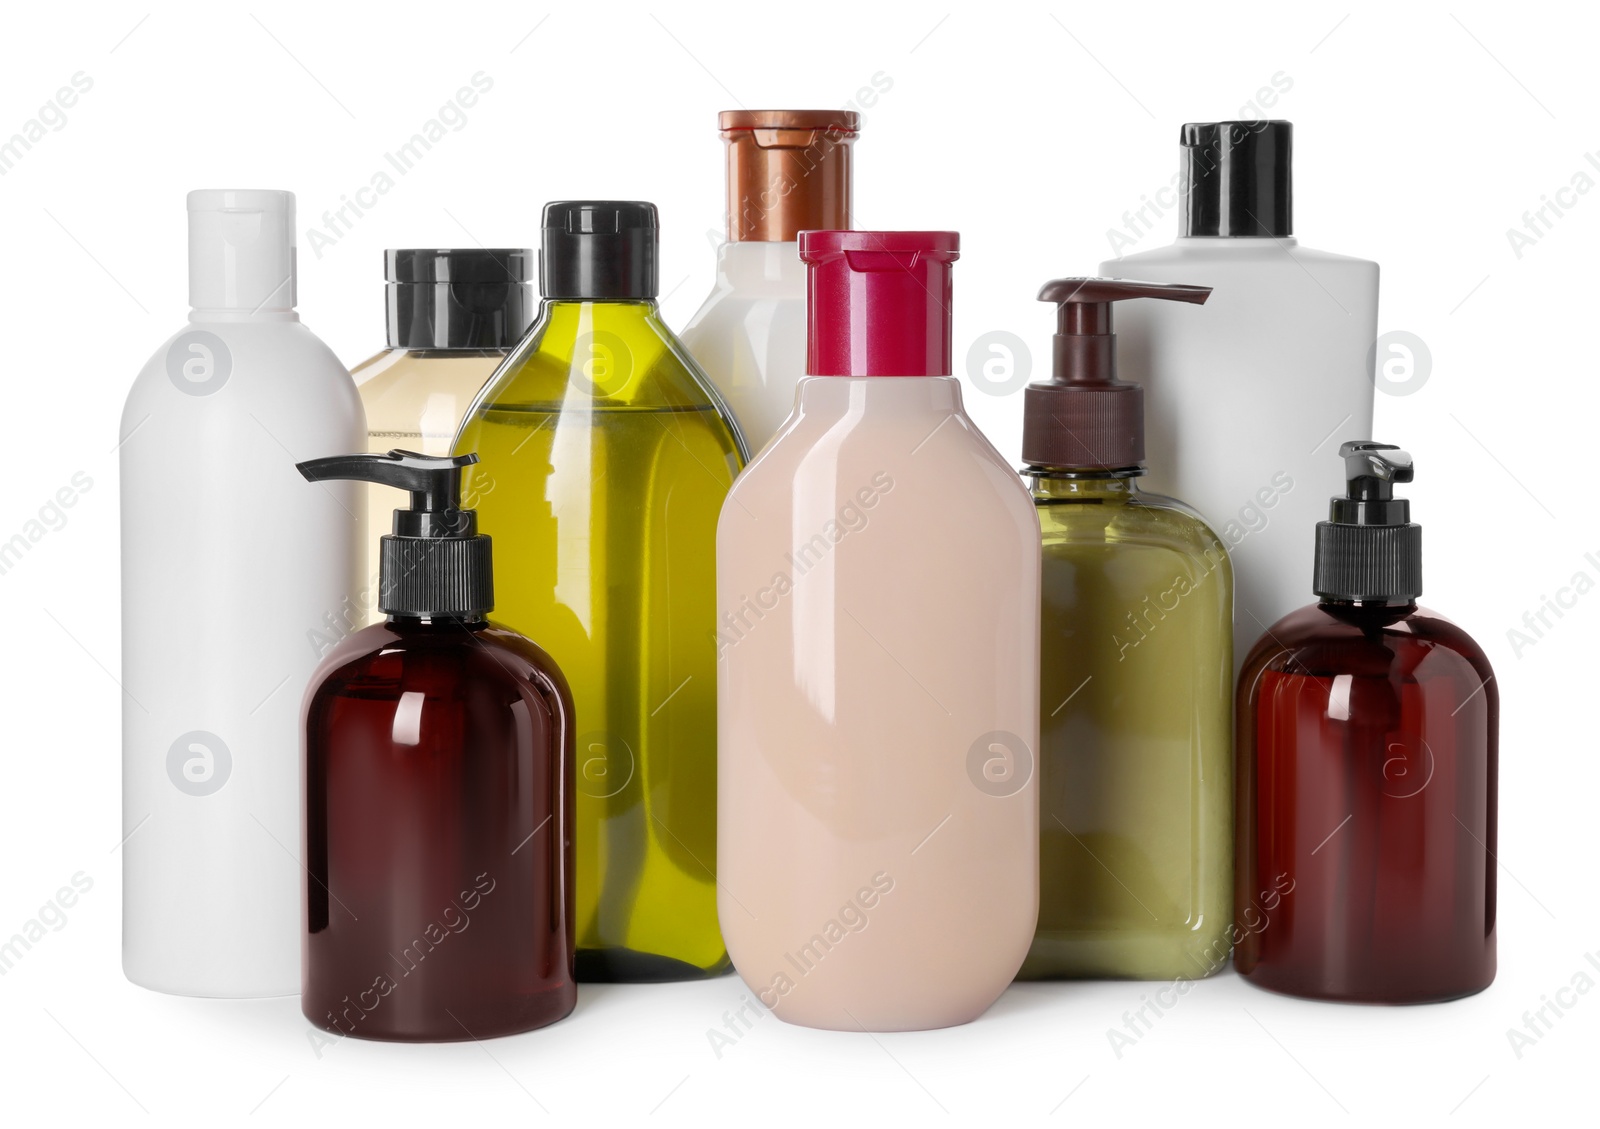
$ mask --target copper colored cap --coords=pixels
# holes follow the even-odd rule
[[[801,230],[846,229],[850,228],[851,146],[858,135],[859,115],[851,110],[742,110],[721,112],[718,127],[727,144],[728,232],[729,241],[795,242]]]

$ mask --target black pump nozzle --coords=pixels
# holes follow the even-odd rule
[[[475,512],[460,509],[461,469],[479,461],[476,453],[451,457],[429,456],[398,449],[382,454],[368,453],[326,457],[298,464],[298,468],[308,481],[339,479],[366,481],[407,491],[411,494],[410,510],[394,510],[393,533],[397,536],[433,538],[476,535]]]
[[[1410,522],[1409,500],[1393,496],[1394,484],[1414,481],[1414,464],[1410,454],[1394,445],[1369,441],[1343,442],[1338,453],[1345,461],[1346,495],[1330,499],[1330,519],[1317,525],[1313,590],[1324,599],[1408,603],[1421,594],[1420,526]]]
[[[1141,386],[1118,381],[1112,303],[1133,298],[1154,298],[1200,304],[1212,293],[1210,287],[1100,278],[1064,278],[1047,282],[1038,294],[1039,301],[1057,303],[1057,332],[1053,340],[1053,371],[1051,381],[1031,384],[1025,392],[1023,458],[1029,465],[1080,468],[1134,468],[1144,461],[1144,400]]]
[[[443,458],[396,449],[384,454],[367,453],[325,457],[296,464],[307,481],[346,479],[390,486],[410,493],[410,509],[395,509],[392,534],[380,538],[380,609],[387,614],[458,618],[480,616],[493,608],[491,539],[478,533],[475,511],[460,506],[462,468],[479,462],[476,453]]]
[[[1347,497],[1333,499],[1330,508],[1330,521],[1361,525],[1403,525],[1409,521],[1409,504],[1407,500],[1393,498],[1393,484],[1411,482],[1414,477],[1414,468],[1410,454],[1393,445],[1367,441],[1355,441],[1342,444],[1339,453],[1346,465]]]

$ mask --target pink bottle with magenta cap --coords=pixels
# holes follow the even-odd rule
[[[717,538],[719,717],[719,920],[734,965],[765,1007],[792,1024],[843,1030],[891,1031],[948,1027],[975,1019],[1002,993],[1028,953],[1038,909],[1038,732],[1040,531],[1022,480],[968,419],[951,366],[951,269],[959,244],[953,232],[810,231],[799,236],[800,257],[808,264],[808,366],[790,418],[736,482],[722,509]]]

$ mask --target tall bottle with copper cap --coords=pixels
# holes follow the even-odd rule
[[[719,917],[734,965],[765,1006],[789,1022],[820,1028],[879,1031],[935,1028],[966,1022],[982,1013],[1015,977],[1034,933],[1038,891],[1038,808],[1034,765],[1038,734],[1039,526],[1019,477],[968,419],[951,369],[950,270],[959,245],[954,232],[809,231],[800,236],[799,255],[809,266],[809,360],[792,419],[737,480],[720,514],[717,544],[719,716]]]
[[[798,256],[797,239],[802,230],[845,229],[851,225],[851,150],[860,124],[857,112],[838,110],[739,110],[720,113],[719,124],[727,155],[727,240],[719,251],[716,287],[681,335],[733,412],[752,453],[770,441],[794,409],[795,387],[806,371],[806,268]]]
[[[1059,305],[1053,378],[1027,388],[1022,449],[1043,535],[1040,787],[1040,907],[1038,928],[1021,976],[1028,979],[1079,977],[1191,978],[1209,975],[1228,961],[1232,854],[1231,792],[1232,570],[1227,549],[1197,513],[1178,501],[1138,489],[1146,470],[1143,388],[1117,379],[1112,303],[1139,297],[1203,304],[1209,288],[1101,279],[1059,279],[1046,284],[1038,298]]]

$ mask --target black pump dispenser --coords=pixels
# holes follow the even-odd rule
[[[477,532],[476,512],[460,508],[461,470],[479,461],[476,454],[436,458],[398,449],[384,454],[357,454],[319,458],[296,465],[306,480],[349,479],[391,486],[411,493],[410,508],[394,510],[393,533],[381,538],[379,609],[389,615],[478,619],[493,608],[491,538]]]
[[[1339,453],[1346,463],[1347,495],[1330,500],[1330,520],[1317,524],[1313,589],[1321,599],[1406,604],[1422,594],[1421,557],[1421,526],[1410,522],[1409,500],[1394,497],[1393,484],[1413,481],[1414,468],[1411,456],[1393,445],[1367,441],[1342,443]]]

